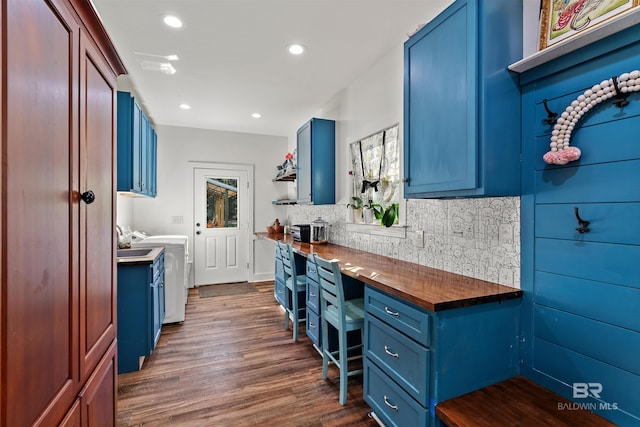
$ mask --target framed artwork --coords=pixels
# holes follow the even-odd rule
[[[541,0],[540,26],[539,49],[540,50],[566,39],[584,30],[599,25],[604,21],[640,5],[640,0]]]

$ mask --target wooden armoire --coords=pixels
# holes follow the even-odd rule
[[[116,363],[115,208],[116,76],[126,72],[89,0],[3,0],[0,16],[2,30],[0,104],[2,159],[0,164],[2,193],[0,204],[0,273],[2,277],[0,299],[0,426],[114,426],[116,417],[117,375]]]

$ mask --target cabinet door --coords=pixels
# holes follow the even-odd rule
[[[3,55],[4,83],[2,87],[3,106],[2,223],[2,320],[2,351],[0,355],[2,392],[0,412],[2,426],[32,426],[37,420],[42,425],[58,425],[76,398],[78,378],[78,249],[78,116],[78,72],[79,26],[61,1],[3,0]]]
[[[142,165],[143,161],[142,152],[142,144],[143,146],[142,135],[143,113],[135,100],[132,100],[133,104],[133,110],[132,108],[133,117],[131,123],[132,128],[131,132],[131,145],[130,149],[132,153],[132,169],[131,174],[132,178],[131,189],[135,192],[141,193],[143,190],[143,184]]]
[[[458,1],[405,43],[405,176],[409,179],[405,184],[405,196],[409,197],[423,193],[476,188],[477,184],[477,122],[476,99],[477,95],[476,70],[476,51],[475,34],[477,27],[475,20],[475,6],[462,1]]]
[[[157,193],[157,135],[154,129],[150,125],[149,130],[149,142],[148,169],[148,176],[147,181],[149,186],[148,195],[155,197]]]
[[[91,191],[95,194],[95,201],[88,203],[80,203],[80,320],[80,363],[81,381],[86,380],[116,337],[116,296],[114,287],[115,215],[114,147],[115,143],[115,130],[113,120],[115,113],[115,78],[100,53],[83,32],[81,36],[80,89],[80,193]]]
[[[308,122],[299,129],[297,133],[297,164],[296,168],[297,202],[300,203],[312,203],[311,184],[311,166],[312,162],[311,153],[311,122]]]
[[[114,342],[100,362],[96,370],[91,376],[83,389],[79,394],[81,411],[82,425],[86,427],[112,427],[116,425],[117,388],[116,365],[116,343]]]

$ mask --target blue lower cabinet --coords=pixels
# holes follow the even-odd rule
[[[165,313],[164,300],[164,253],[160,254],[153,262],[119,263],[117,267],[118,287],[118,306],[117,310],[118,318],[117,336],[118,342],[118,374],[139,370],[144,357],[150,355],[157,345],[160,335]]]
[[[426,426],[428,422],[428,413],[427,409],[419,404],[381,370],[375,364],[369,363],[365,363],[364,368],[364,393],[365,400],[383,422],[387,426],[405,426],[409,427]]]
[[[306,263],[305,272],[307,278],[306,295],[307,318],[306,325],[306,331],[307,335],[318,349],[322,348],[321,318],[320,297],[320,289],[319,280],[315,264],[312,259],[308,259]]]
[[[518,375],[518,347],[520,300],[516,299],[432,312],[367,285],[365,290],[364,373],[364,399],[386,426],[434,426],[441,424],[435,416],[435,406],[439,402],[470,392]]]

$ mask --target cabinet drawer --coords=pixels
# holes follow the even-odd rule
[[[311,310],[306,310],[306,332],[308,336],[315,345],[319,348],[321,348],[321,330],[320,317],[316,313]]]
[[[277,280],[275,282],[275,286],[274,295],[276,299],[280,304],[281,305],[286,308],[287,306],[287,296],[286,287],[283,281]]]
[[[365,361],[364,370],[364,398],[367,404],[371,407],[386,426],[427,426],[428,414],[426,409],[420,405],[414,400],[395,383],[372,363]]]
[[[311,279],[317,283],[319,283],[319,279],[315,263],[312,260],[308,259],[306,265],[306,277]]]
[[[403,335],[399,334],[392,328],[376,318],[367,315],[365,319],[365,344],[364,348],[365,356],[372,361],[423,406],[428,407],[429,385],[429,350]]]
[[[419,310],[406,303],[389,296],[368,286],[365,289],[365,310],[399,331],[426,346],[430,346],[430,317],[428,313]]]
[[[318,283],[312,280],[307,275],[307,284],[306,301],[307,307],[314,311],[316,313],[320,313],[320,295],[319,290],[320,288]]]

